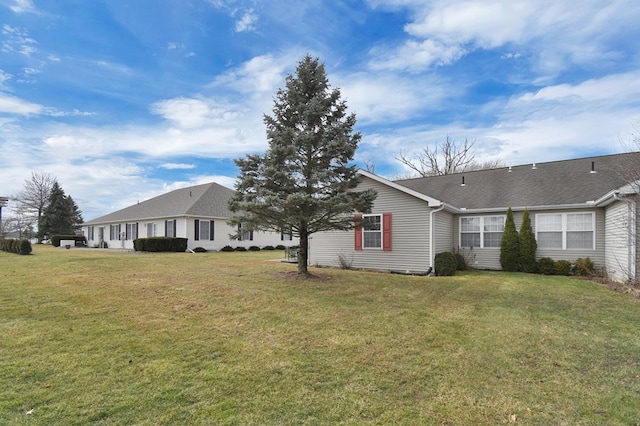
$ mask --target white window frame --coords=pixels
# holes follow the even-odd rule
[[[383,214],[367,214],[362,216],[362,245],[363,249],[383,250]],[[378,225],[379,229],[367,229],[368,227],[372,228],[371,224],[366,222],[368,218],[376,218],[378,219],[377,223],[372,224],[374,225]],[[371,240],[372,235],[375,239],[375,242],[379,241],[379,245],[371,245],[372,241]],[[378,237],[374,236],[378,235]]]
[[[198,230],[199,232],[199,240],[208,241],[210,240],[210,235],[211,221],[207,220],[199,220]]]
[[[157,224],[154,222],[149,222],[145,224],[146,232],[146,236],[147,238],[156,237],[157,235]]]
[[[463,216],[459,218],[459,247],[466,248],[471,248],[471,245],[463,245],[462,238],[463,234],[479,234],[479,246],[473,246],[473,248],[492,249],[500,249],[500,243],[496,246],[486,246],[485,241],[485,234],[490,234],[499,232],[503,234],[506,221],[506,215],[488,215],[484,216]],[[468,230],[463,230],[463,220],[468,220],[470,219],[477,220],[477,229]],[[486,228],[496,224],[491,221],[495,218],[500,218],[502,221],[502,231],[496,231]]]
[[[562,247],[539,247],[540,250],[562,250],[591,251],[596,250],[596,217],[595,212],[590,211],[588,212],[575,212],[553,213],[539,213],[535,215],[536,241],[539,241],[539,233],[546,232],[562,232]],[[568,233],[569,235],[573,232],[590,232],[592,241],[591,247],[583,248],[568,247],[569,243]],[[561,216],[561,221],[560,222],[561,227],[555,230],[544,231],[540,231],[540,217],[544,217],[546,216]],[[572,223],[569,218],[578,215],[591,217],[590,221],[580,222],[583,224],[589,224],[591,229],[571,229]]]

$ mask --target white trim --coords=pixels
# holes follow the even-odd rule
[[[356,173],[360,175],[371,179],[377,182],[402,192],[419,199],[427,202],[432,207],[440,206],[444,203],[436,199],[395,183],[386,179],[364,170],[360,169]]]
[[[541,250],[559,250],[591,251],[596,250],[596,214],[593,210],[588,212],[569,212],[547,213],[539,213],[535,214],[535,235],[536,241],[539,241],[538,235],[539,231],[539,217],[544,216],[561,215],[561,229],[557,231],[548,231],[551,232],[561,232],[562,236],[562,245],[560,248],[550,247],[537,247]],[[567,233],[573,231],[568,231],[567,216],[574,214],[591,214],[591,231],[586,231],[592,233],[592,248],[567,248]]]

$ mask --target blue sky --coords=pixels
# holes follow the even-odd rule
[[[274,95],[307,52],[324,62],[331,85],[340,88],[363,136],[355,161],[376,163],[375,172],[390,179],[407,173],[396,157],[432,146],[449,136],[457,141],[474,140],[477,160],[501,159],[505,164],[515,165],[621,152],[640,127],[640,3],[636,0],[583,1],[541,0],[324,0],[163,0],[111,1],[0,0],[0,196],[18,193],[33,171],[51,173],[79,206],[87,220],[179,187],[214,181],[232,187],[237,173],[232,159],[267,149],[263,115],[271,113]]]

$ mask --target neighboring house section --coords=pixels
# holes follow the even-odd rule
[[[100,246],[104,242],[109,248],[120,248],[133,249],[133,239],[151,237],[182,237],[188,239],[188,248],[202,247],[208,250],[218,250],[227,245],[250,247],[282,244],[288,246],[294,244],[288,236],[273,232],[257,232],[249,231],[242,233],[240,240],[231,240],[230,235],[238,233],[238,229],[230,227],[227,222],[231,214],[227,207],[227,202],[235,192],[214,182],[175,190],[84,223],[83,232],[90,247]]]
[[[361,182],[357,190],[372,188],[379,192],[370,215],[362,215],[362,229],[350,232],[327,232],[314,235],[310,249],[310,262],[314,264],[417,273],[429,272],[436,253],[457,250],[465,256],[471,266],[484,269],[500,269],[500,246],[508,206],[513,209],[516,226],[519,231],[524,209],[528,209],[538,245],[537,256],[571,260],[589,257],[597,267],[606,270],[612,277],[622,280],[637,280],[638,193],[636,182],[625,174],[631,164],[640,165],[640,153],[622,154],[518,166],[422,178],[389,181],[366,171],[360,171]],[[390,237],[385,249],[384,235]],[[362,233],[364,244],[358,243]]]

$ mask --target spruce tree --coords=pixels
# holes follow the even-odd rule
[[[331,89],[325,73],[325,65],[307,55],[297,66],[296,75],[287,76],[285,89],[278,90],[274,101],[273,116],[264,115],[269,147],[264,155],[250,155],[234,161],[240,170],[239,180],[235,187],[236,193],[229,202],[229,209],[236,214],[228,221],[232,225],[242,225],[242,229],[263,230],[289,233],[299,238],[298,273],[307,274],[309,235],[321,231],[354,229],[354,212],[369,212],[376,193],[371,190],[359,192],[354,190],[358,182],[355,165],[350,165],[361,138],[361,134],[352,132],[357,119],[354,114],[347,114],[347,107],[341,96],[339,89]]]
[[[519,241],[520,257],[519,261],[520,265],[520,270],[524,272],[531,273],[536,272],[536,256],[537,244],[534,233],[531,226],[530,216],[527,208],[525,209],[523,215],[522,223],[520,228]]]
[[[509,272],[515,272],[519,270],[519,260],[520,254],[519,243],[519,239],[513,216],[512,209],[509,207],[507,211],[506,220],[501,243],[500,262],[502,269]]]
[[[79,212],[74,211],[74,202],[69,203],[69,198],[65,195],[64,191],[60,186],[56,180],[52,187],[47,204],[43,211],[41,226],[41,231],[43,235],[50,237],[54,235],[74,235],[74,222]]]

